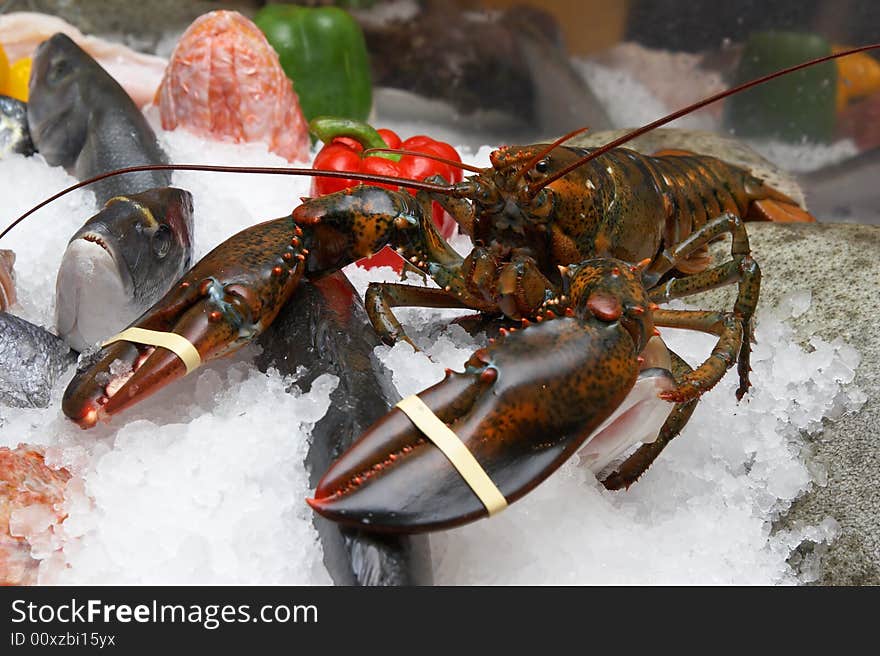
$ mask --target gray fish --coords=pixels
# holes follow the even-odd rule
[[[880,148],[876,148],[861,153],[840,163],[825,167],[800,176],[806,195],[809,209],[820,221],[843,222],[856,222],[876,225],[880,224]]]
[[[86,222],[70,241],[63,257],[56,283],[56,326],[59,335],[76,350],[81,351],[118,332],[155,304],[191,265],[192,253],[193,207],[191,193],[180,189],[166,187],[110,199],[101,211]]]
[[[61,375],[77,358],[64,341],[44,329],[5,312],[0,312],[0,404],[15,407],[47,407],[50,400],[50,390]]]
[[[30,156],[35,152],[34,146],[30,136],[27,119],[27,105],[19,100],[0,94],[0,160],[14,153]]]
[[[169,187],[170,172],[127,173],[92,185],[102,209],[73,236],[64,255],[56,285],[56,325],[59,334],[76,350],[84,349],[120,330],[160,299],[191,264],[192,198],[188,192]],[[160,164],[168,161],[146,119],[120,85],[93,59],[64,34],[56,34],[38,47],[33,63],[27,119],[35,145],[50,165],[62,165],[81,180],[112,170],[142,164]]]
[[[29,89],[28,120],[31,136],[36,147],[50,165],[64,167],[80,180],[113,170],[136,165],[168,163],[168,159],[159,146],[155,134],[138,108],[118,83],[93,59],[64,34],[58,33],[40,45],[34,55]],[[115,196],[135,193],[170,184],[170,172],[161,171],[125,174],[92,185],[100,205]]]
[[[311,447],[306,461],[311,470],[311,485],[315,485],[334,460],[375,421],[387,413],[389,407],[381,391],[381,383],[372,362],[372,351],[380,343],[368,321],[360,298],[343,273],[339,272],[314,282],[303,282],[273,324],[258,340],[263,350],[256,363],[263,370],[271,366],[286,374],[295,374],[301,366],[305,371],[295,383],[306,392],[319,375],[329,373],[339,377],[339,385],[331,395],[331,405],[327,413],[313,428]],[[349,530],[316,515],[314,520],[323,545],[325,566],[337,585],[387,586],[404,585],[430,585],[432,581],[429,544],[426,536],[375,535],[359,530]]]

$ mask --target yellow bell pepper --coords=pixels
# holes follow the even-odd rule
[[[8,80],[4,95],[10,96],[23,102],[27,102],[29,91],[28,87],[32,64],[31,58],[24,58],[17,61],[10,67]]]
[[[875,92],[880,90],[880,61],[863,52],[848,56],[837,60],[838,76],[836,99],[836,107],[838,112],[842,111],[850,101],[868,96]],[[842,46],[834,46],[831,50],[835,53],[849,48]]]
[[[0,93],[3,93],[8,83],[9,71],[9,63],[4,50],[0,45]]]

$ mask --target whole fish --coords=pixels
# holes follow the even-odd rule
[[[33,143],[31,139],[27,119],[27,105],[19,100],[0,94],[0,161],[12,153],[31,155],[35,152]]]
[[[190,266],[192,254],[192,198],[188,192],[170,187],[170,172],[143,172],[114,177],[91,186],[103,208],[73,236],[65,253],[56,283],[56,325],[59,335],[79,351],[116,333],[153,305]],[[37,48],[30,84],[28,119],[34,144],[50,165],[62,165],[81,180],[125,166],[166,163],[167,159],[146,119],[118,83],[96,62],[64,34],[56,34]]]
[[[28,107],[28,122],[34,145],[50,165],[64,167],[80,180],[113,170],[134,165],[169,163],[146,119],[125,91],[100,65],[64,34],[57,33],[38,47],[33,59]],[[100,205],[115,196],[136,193],[153,188],[170,186],[170,172],[152,171],[119,176],[91,185]]]
[[[51,388],[67,368],[77,358],[64,341],[42,328],[5,312],[0,312],[0,404],[15,407],[48,407]]]
[[[276,367],[282,374],[296,374],[304,366],[305,372],[298,375],[296,384],[306,392],[317,377],[327,372],[339,377],[339,384],[331,395],[331,404],[327,414],[314,426],[310,450],[306,461],[311,470],[311,485],[316,485],[321,474],[363,431],[389,410],[371,356],[379,341],[369,323],[360,298],[342,271],[312,283],[303,283],[272,325],[258,340],[264,350],[256,361],[260,368]],[[396,585],[428,585],[432,583],[429,544],[426,536],[403,536],[377,535],[358,530],[347,529],[316,515],[314,520],[322,542],[325,566],[337,585],[389,586]]]
[[[13,270],[13,266],[15,261],[15,253],[9,250],[0,250],[0,311],[4,311],[16,302],[15,281]]]
[[[99,213],[89,219],[71,239],[63,257],[56,282],[56,326],[59,334],[77,351],[82,351],[122,329],[156,302],[190,266],[192,255],[193,205],[190,193],[177,188],[165,187],[110,199]]]

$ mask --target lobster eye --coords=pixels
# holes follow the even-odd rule
[[[546,173],[549,169],[549,162],[546,158],[541,160],[536,164],[535,168],[538,173]]]

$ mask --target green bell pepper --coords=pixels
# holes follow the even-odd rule
[[[829,142],[834,132],[837,71],[835,62],[827,62],[782,77],[735,95],[725,101],[724,126],[733,129],[737,136],[777,138],[798,144],[804,138],[813,142]],[[831,54],[831,45],[819,35],[784,32],[763,32],[754,34],[746,42],[735,80],[737,84],[813,58]]]
[[[267,5],[256,14],[254,21],[279,55],[281,65],[285,72],[293,81],[306,121],[322,115],[331,115],[366,121],[372,107],[372,88],[370,64],[362,30],[355,20],[344,10],[334,7],[309,8],[292,5]]]

